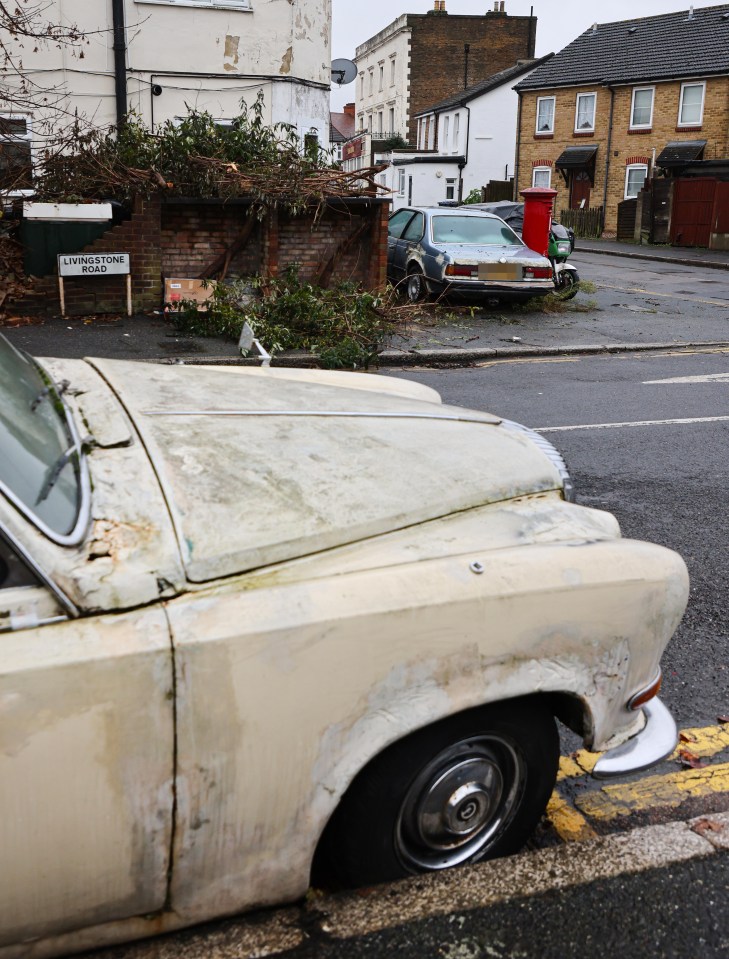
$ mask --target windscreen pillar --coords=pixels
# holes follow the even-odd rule
[[[546,257],[548,255],[549,237],[554,199],[558,193],[555,189],[540,187],[532,187],[519,192],[524,201],[524,213],[522,233],[522,239],[528,247]]]

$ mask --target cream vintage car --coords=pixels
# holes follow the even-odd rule
[[[623,539],[612,515],[572,504],[564,462],[548,442],[496,416],[442,405],[434,390],[393,378],[312,371],[198,368],[101,360],[33,360],[0,341],[0,958],[38,959],[157,933],[255,907],[298,899],[311,883],[370,883],[509,853],[522,844],[543,812],[555,780],[559,749],[555,716],[580,733],[589,748],[602,751],[597,776],[645,768],[675,746],[676,726],[657,697],[660,657],[685,608],[688,578],[681,558],[665,548]]]

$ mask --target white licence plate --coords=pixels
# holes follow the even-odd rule
[[[506,263],[508,264],[479,264],[478,269],[478,276],[479,280],[490,280],[513,281],[522,279],[522,269],[520,265]]]

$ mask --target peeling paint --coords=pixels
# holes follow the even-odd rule
[[[293,59],[293,47],[290,46],[287,50],[282,59],[279,74],[286,75],[290,73]]]

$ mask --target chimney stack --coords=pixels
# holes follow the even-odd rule
[[[505,11],[505,0],[500,0],[500,8],[499,6],[500,13],[504,13]]]

